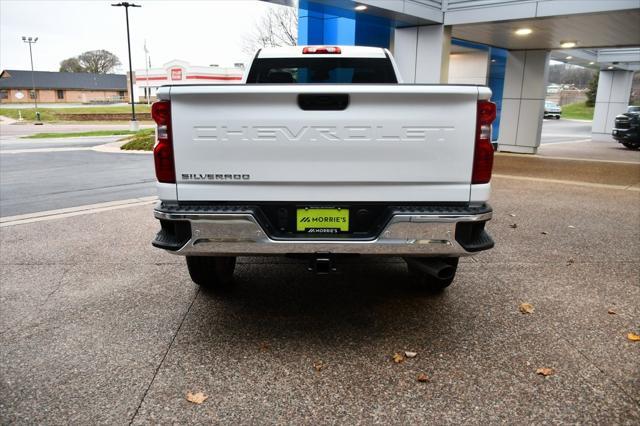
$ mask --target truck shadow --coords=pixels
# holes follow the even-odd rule
[[[386,335],[423,335],[426,328],[436,333],[455,321],[456,311],[451,305],[451,289],[439,294],[431,294],[416,288],[404,262],[399,260],[362,259],[339,265],[339,273],[325,276],[316,276],[306,271],[306,262],[240,264],[236,273],[236,284],[232,291],[222,294],[202,291],[190,315],[196,315],[200,331],[211,337],[235,339],[236,336],[244,336],[251,341],[295,340],[310,343],[341,342],[351,344],[362,341],[381,338]]]

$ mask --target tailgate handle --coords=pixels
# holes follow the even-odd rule
[[[326,111],[345,110],[349,104],[349,94],[298,94],[298,105],[302,110],[311,111]]]

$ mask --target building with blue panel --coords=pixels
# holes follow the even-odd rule
[[[548,0],[299,0],[299,44],[356,45],[384,47],[392,51],[405,83],[464,83],[483,84],[490,87],[499,112],[493,134],[500,150],[521,153],[535,153],[540,143],[549,58],[600,70],[600,79],[607,83],[599,85],[592,129],[593,136],[610,135],[614,117],[625,111],[631,89],[633,72],[640,70],[640,32],[636,29],[640,18],[640,0],[590,1]],[[291,4],[290,0],[269,0],[281,4]]]

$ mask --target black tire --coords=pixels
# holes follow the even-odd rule
[[[452,267],[453,271],[449,270],[446,278],[439,278],[429,273],[425,272],[423,268],[420,267],[419,263],[421,260],[417,258],[405,258],[409,272],[413,278],[413,284],[420,290],[432,293],[439,293],[451,285],[454,280],[457,269],[459,258],[438,258],[437,260],[441,261]]]
[[[634,144],[623,142],[622,141],[623,146],[624,146],[628,149],[632,150],[636,150],[640,149],[640,144]]]
[[[558,120],[562,117],[559,116],[554,117]]]
[[[208,290],[219,290],[228,289],[233,282],[233,277],[236,261],[236,257],[202,256],[186,256],[186,262],[190,276],[193,282]]]

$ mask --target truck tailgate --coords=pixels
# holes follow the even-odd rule
[[[474,146],[477,99],[489,99],[489,89],[472,86],[384,85],[208,85],[204,86],[174,86],[160,90],[160,99],[170,99],[178,200],[183,201],[307,201],[461,202],[469,200]]]

